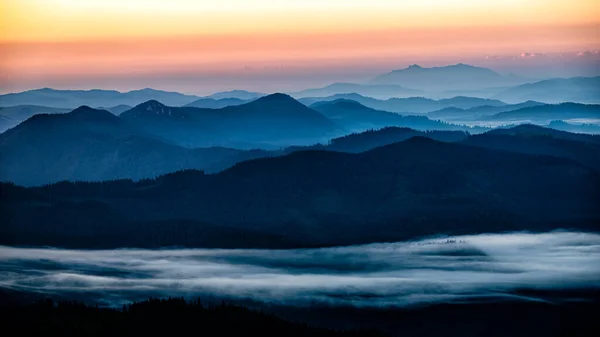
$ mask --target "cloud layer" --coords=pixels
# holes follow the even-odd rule
[[[425,303],[515,297],[518,289],[553,291],[600,287],[600,234],[555,232],[543,234],[527,234],[523,233],[467,236],[419,241],[304,250],[225,250],[203,249],[153,250],[130,249],[91,251],[0,247],[0,287],[16,290],[57,294],[75,294],[95,296],[107,304],[115,305],[147,296],[196,296],[209,295],[226,298],[247,299],[282,304],[308,305],[316,303],[337,305],[376,306],[402,306]],[[520,296],[526,301],[544,299]]]

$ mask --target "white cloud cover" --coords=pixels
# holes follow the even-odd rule
[[[396,306],[487,297],[512,297],[517,289],[557,290],[600,287],[600,235],[587,233],[555,232],[543,234],[522,233],[463,236],[446,239],[430,239],[412,242],[388,243],[317,249],[289,250],[231,250],[209,249],[147,250],[130,249],[90,251],[36,248],[17,248],[0,246],[0,287],[17,290],[52,293],[93,294],[114,306],[143,296],[199,296],[205,294],[229,298],[250,299],[274,303],[299,305],[315,303],[364,306]]]

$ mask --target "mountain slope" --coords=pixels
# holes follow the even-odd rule
[[[596,135],[600,135],[600,123],[598,124],[582,123],[584,124],[573,124],[565,122],[561,120],[554,120],[548,124],[548,127],[557,130],[569,132],[580,133],[592,134]]]
[[[106,111],[92,109],[88,107],[81,107],[69,113],[58,115],[36,115],[0,136],[0,180],[13,182],[24,185],[40,185],[65,180],[97,181],[128,178],[137,180],[188,168],[202,169],[211,172],[224,169],[239,161],[263,156],[267,153],[263,151],[245,151],[223,148],[186,149],[175,145],[168,144],[138,130],[123,120]]]
[[[495,95],[494,98],[509,102],[520,102],[526,100],[533,100],[550,103],[576,102],[581,103],[600,103],[600,77],[577,77],[565,79],[551,79],[509,88]]]
[[[495,100],[467,97],[457,97],[439,100],[434,100],[421,97],[399,98],[392,98],[385,100],[379,100],[374,98],[362,96],[355,93],[349,94],[342,94],[325,97],[309,97],[298,100],[304,104],[310,106],[318,102],[334,101],[340,99],[352,100],[374,109],[405,114],[420,114],[451,107],[465,109],[486,105],[495,106],[502,106],[507,105],[500,101]]]
[[[338,100],[330,102],[321,102],[311,105],[311,108],[317,111],[344,128],[351,131],[358,132],[370,129],[377,129],[389,126],[398,126],[420,130],[466,130],[467,128],[448,124],[438,121],[431,120],[424,116],[404,116],[394,113],[369,108],[357,102],[350,100]]]
[[[359,153],[390,144],[407,140],[413,137],[424,137],[446,142],[455,142],[464,140],[468,137],[468,133],[461,131],[419,131],[408,128],[391,127],[387,127],[377,130],[371,130],[360,133],[355,133],[345,136],[333,139],[328,145],[324,146],[315,147],[315,149],[344,152]]]
[[[488,116],[503,112],[512,111],[524,108],[545,105],[543,103],[532,101],[527,101],[519,104],[499,105],[495,106],[487,105],[478,106],[466,109],[463,109],[455,107],[451,107],[427,113],[427,117],[445,120],[474,120],[484,116]]]
[[[499,150],[537,155],[546,155],[570,159],[600,171],[600,136],[577,134],[555,130],[534,125],[521,125],[508,129],[497,129],[481,134],[468,137],[463,143],[476,146]]]
[[[27,238],[27,234],[44,229],[45,235],[42,241],[59,240],[69,243],[68,234],[77,233],[78,240],[88,240],[101,232],[110,233],[115,228],[127,228],[128,224],[185,219],[195,222],[209,223],[279,235],[303,246],[393,241],[435,234],[456,234],[522,230],[547,230],[561,228],[598,229],[600,193],[596,187],[600,185],[600,173],[567,159],[537,155],[527,155],[451,143],[443,143],[420,137],[357,154],[317,151],[301,151],[282,157],[258,159],[242,163],[215,175],[205,175],[199,172],[185,171],[135,183],[125,181],[85,184],[63,183],[40,188],[24,189],[3,183],[0,203],[1,245],[15,237]],[[185,241],[177,232],[173,232],[172,242]],[[111,240],[108,236],[100,245],[111,246]]]
[[[527,121],[545,124],[557,119],[562,119],[566,120],[571,119],[583,119],[600,120],[600,105],[590,105],[575,103],[561,103],[563,104],[552,105],[550,104],[530,107],[498,113],[491,116],[482,117],[481,120],[500,121],[512,122],[517,121]]]
[[[169,107],[154,101],[147,102],[121,114],[121,117],[137,127],[149,133],[156,134],[177,144],[188,147],[223,146],[239,146],[244,143],[257,144],[263,143],[287,145],[318,142],[339,134],[339,127],[319,113],[307,107],[288,96],[283,94],[272,94],[247,103],[235,106],[229,106],[219,109],[204,109],[189,107]]]
[[[17,125],[23,121],[37,114],[47,114],[66,113],[70,111],[69,109],[56,108],[40,106],[30,105],[16,105],[18,106],[0,107],[0,116],[4,120],[4,124],[0,124],[0,133],[4,131]]]
[[[123,104],[119,104],[121,105],[118,105],[106,108],[99,107],[98,109],[104,109],[116,115],[119,115],[125,111],[129,110],[133,107],[132,106]]]

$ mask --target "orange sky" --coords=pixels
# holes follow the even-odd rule
[[[21,88],[76,79],[93,87],[96,79],[102,78],[103,85],[110,85],[113,77],[116,88],[120,78],[129,77],[191,74],[217,76],[243,71],[247,73],[281,67],[306,73],[335,68],[341,71],[346,67],[372,69],[375,61],[383,67],[398,68],[408,62],[441,63],[490,55],[518,55],[523,52],[540,53],[558,53],[600,49],[600,0],[363,0],[222,0],[216,1],[168,0],[0,0],[0,77],[4,88]]]

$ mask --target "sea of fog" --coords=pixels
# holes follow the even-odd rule
[[[369,306],[396,306],[453,301],[469,301],[486,298],[520,298],[524,300],[547,300],[542,297],[522,294],[519,288],[546,292],[600,288],[600,234],[574,232],[554,232],[541,234],[518,233],[463,236],[427,239],[409,242],[387,243],[315,249],[279,250],[238,249],[174,249],[154,250],[132,249],[102,250],[72,250],[45,248],[19,248],[0,246],[0,288],[51,295],[78,295],[93,298],[102,305],[115,305],[152,296],[196,296],[211,295],[229,299],[250,300],[275,304],[309,305],[314,304]]]

